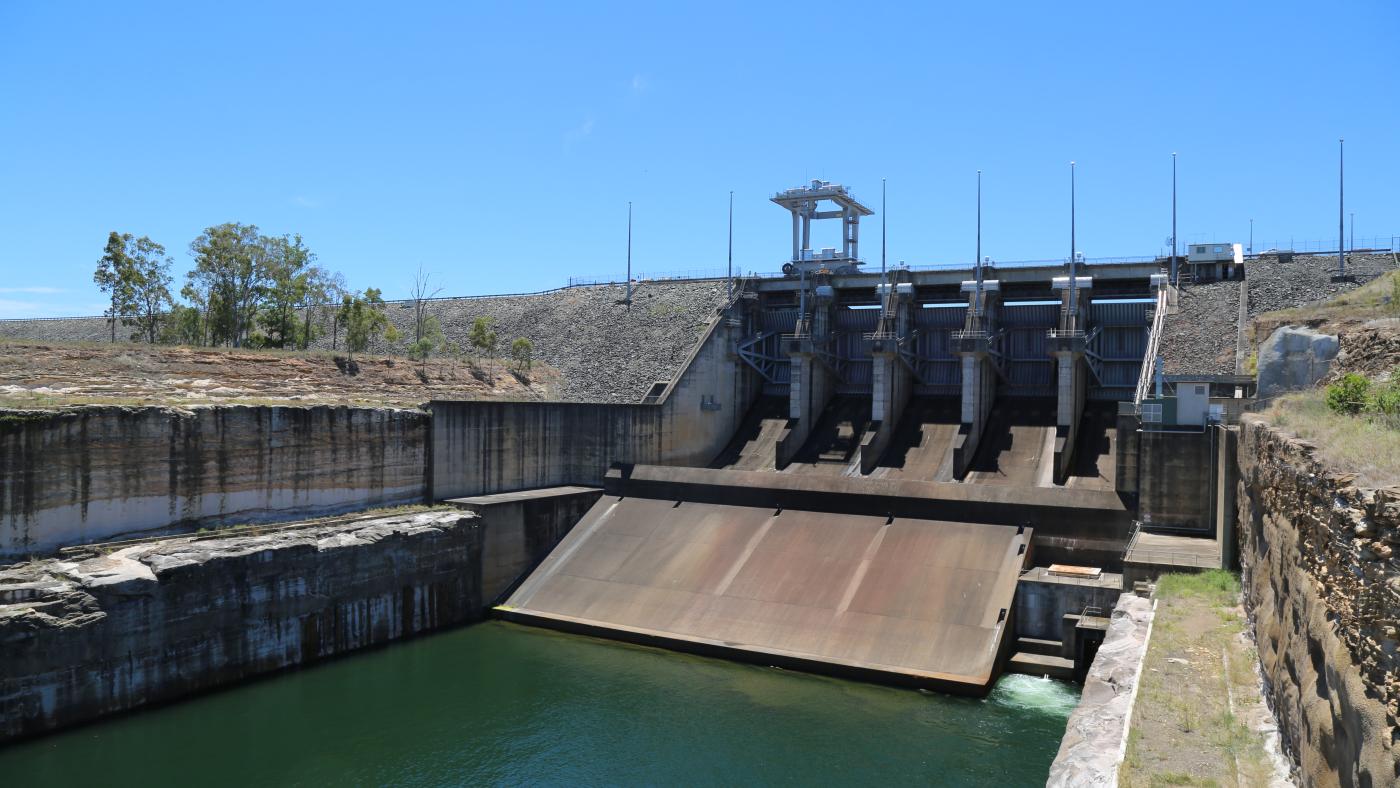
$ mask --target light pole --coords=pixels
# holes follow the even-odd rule
[[[1354,231],[1354,212],[1349,213],[1350,223],[1350,228],[1349,233],[1350,239],[1348,245],[1348,247],[1353,254],[1355,252]]]
[[[1249,235],[1249,245],[1248,249],[1249,253],[1253,254],[1252,248],[1252,244],[1254,228],[1254,220],[1251,218],[1249,221],[1250,226]]]
[[[1344,139],[1339,139],[1339,230],[1338,273],[1339,277],[1345,277],[1345,257],[1343,249],[1344,227]]]
[[[1176,171],[1177,153],[1172,151],[1172,230],[1171,235],[1172,245],[1170,267],[1170,280],[1173,286],[1178,284],[1177,243],[1177,178]]]
[[[976,255],[974,263],[978,303],[978,307],[980,311],[983,285],[983,276],[981,246],[981,170],[977,170],[977,215],[976,238]]]
[[[626,302],[630,310],[632,287],[631,262],[632,230],[632,202],[628,201],[628,221],[627,244],[627,267]]]
[[[1077,307],[1076,251],[1075,232],[1075,162],[1071,160],[1071,253],[1069,269],[1069,307],[1072,318],[1076,313]]]
[[[882,193],[881,214],[882,218],[881,257],[882,266],[881,270],[882,276],[882,282],[885,281],[886,267],[886,231],[887,219],[886,196],[886,179],[882,177]]]
[[[732,302],[733,294],[732,290],[733,286],[732,273],[733,247],[733,191],[731,190],[729,194],[728,225],[728,261],[727,284],[727,301]]]

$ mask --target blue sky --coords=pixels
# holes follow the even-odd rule
[[[1003,260],[1063,257],[1068,246],[1068,161],[1078,161],[1078,248],[1089,257],[1157,254],[1170,230],[1170,152],[1179,151],[1180,239],[1244,241],[1253,217],[1257,247],[1265,240],[1336,237],[1336,139],[1347,138],[1347,195],[1359,236],[1400,234],[1400,65],[1393,44],[1400,17],[1395,3],[969,3],[953,7],[822,4],[237,3],[63,3],[0,1],[0,317],[94,313],[102,306],[90,275],[110,229],[150,236],[169,247],[178,277],[189,267],[188,244],[207,225],[240,220],[277,234],[296,232],[354,287],[376,286],[402,297],[420,263],[453,294],[535,291],[580,275],[622,275],[628,199],[635,203],[634,268],[646,272],[724,268],[727,194],[734,191],[736,268],[774,271],[788,254],[790,223],[768,196],[814,177],[842,182],[878,211],[881,177],[888,178],[888,256],[917,265],[973,259],[975,170],[984,170],[984,253]],[[879,215],[864,226],[862,256],[879,265]],[[836,245],[836,230],[813,245]]]

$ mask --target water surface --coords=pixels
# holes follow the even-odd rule
[[[1079,691],[1072,685],[1020,676],[1005,676],[987,699],[975,700],[856,683],[490,622],[420,639],[1,749],[0,780],[6,786],[78,785],[327,785],[636,784],[671,785],[834,784],[1042,785]]]

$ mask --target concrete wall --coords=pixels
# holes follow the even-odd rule
[[[0,570],[0,704],[0,741],[39,733],[147,704],[170,700],[244,678],[475,619],[482,613],[483,535],[474,514],[437,511],[362,520],[353,524],[284,531],[276,535],[203,539],[179,536],[79,562],[51,560],[27,563]]]
[[[1400,597],[1400,572],[1391,559],[1400,541],[1400,488],[1367,489],[1356,486],[1354,476],[1335,471],[1318,460],[1311,446],[1275,430],[1254,415],[1241,423],[1238,452],[1238,537],[1245,603],[1253,622],[1266,693],[1287,752],[1299,766],[1304,785],[1394,786],[1400,776],[1400,755],[1393,740],[1400,700]]]
[[[1063,640],[1064,615],[1079,614],[1087,607],[1094,606],[1107,613],[1113,609],[1121,593],[1122,575],[1106,573],[1099,580],[1087,581],[1049,575],[1046,567],[1036,567],[1021,576],[1018,581],[1016,599],[1016,636],[1052,640]]]
[[[757,377],[732,358],[730,327],[717,319],[658,404],[626,405],[529,402],[438,401],[429,404],[432,416],[431,496],[439,499],[571,484],[599,485],[613,462],[688,465],[705,465],[718,454],[736,431],[758,391]]]
[[[503,601],[516,584],[543,559],[602,496],[602,489],[570,487],[538,491],[538,494],[522,493],[453,500],[446,502],[480,516],[484,531],[481,570],[482,600],[489,606]]]
[[[1146,528],[1214,533],[1217,436],[1216,429],[1201,431],[1142,431],[1137,433],[1139,445],[1139,516]]]
[[[87,406],[55,412],[6,412],[0,415],[0,555],[36,553],[136,532],[189,527],[210,522],[285,519],[421,501],[425,493],[424,473],[429,417],[421,411],[383,408],[221,406],[192,408]]]

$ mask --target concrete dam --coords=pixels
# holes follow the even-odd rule
[[[794,203],[794,255],[786,272],[705,284],[723,296],[671,371],[632,402],[436,400],[417,408],[222,406],[190,408],[110,406],[5,412],[0,433],[0,555],[22,561],[0,568],[0,741],[23,739],[258,676],[486,618],[710,657],[960,696],[993,697],[1006,673],[1061,679],[1086,686],[1052,774],[1054,785],[1085,781],[1095,754],[1119,752],[1150,630],[1149,583],[1162,573],[1246,565],[1247,602],[1270,637],[1263,659],[1285,715],[1278,726],[1303,748],[1341,740],[1348,752],[1311,768],[1381,772],[1391,754],[1369,735],[1389,707],[1366,699],[1395,692],[1385,647],[1340,638],[1371,655],[1365,672],[1332,666],[1338,635],[1323,632],[1335,591],[1320,589],[1289,622],[1290,579],[1302,571],[1269,549],[1280,540],[1307,541],[1284,522],[1278,477],[1316,499],[1288,517],[1322,530],[1329,496],[1304,451],[1242,416],[1255,394],[1252,375],[1163,370],[1185,293],[1212,291],[1170,282],[1159,259],[862,271],[852,231],[843,250],[807,250],[806,221],[860,216],[862,207],[836,186],[818,184],[773,198]],[[1400,513],[1391,494],[1361,494],[1341,480],[1332,486],[1366,528]],[[1317,687],[1333,676],[1348,705],[1330,713],[1298,690],[1295,653],[1311,655]],[[1361,558],[1341,551],[1316,562],[1345,573]],[[613,289],[587,298],[626,311]],[[817,198],[836,201],[836,217],[809,210]],[[1245,279],[1213,283],[1248,294]]]

